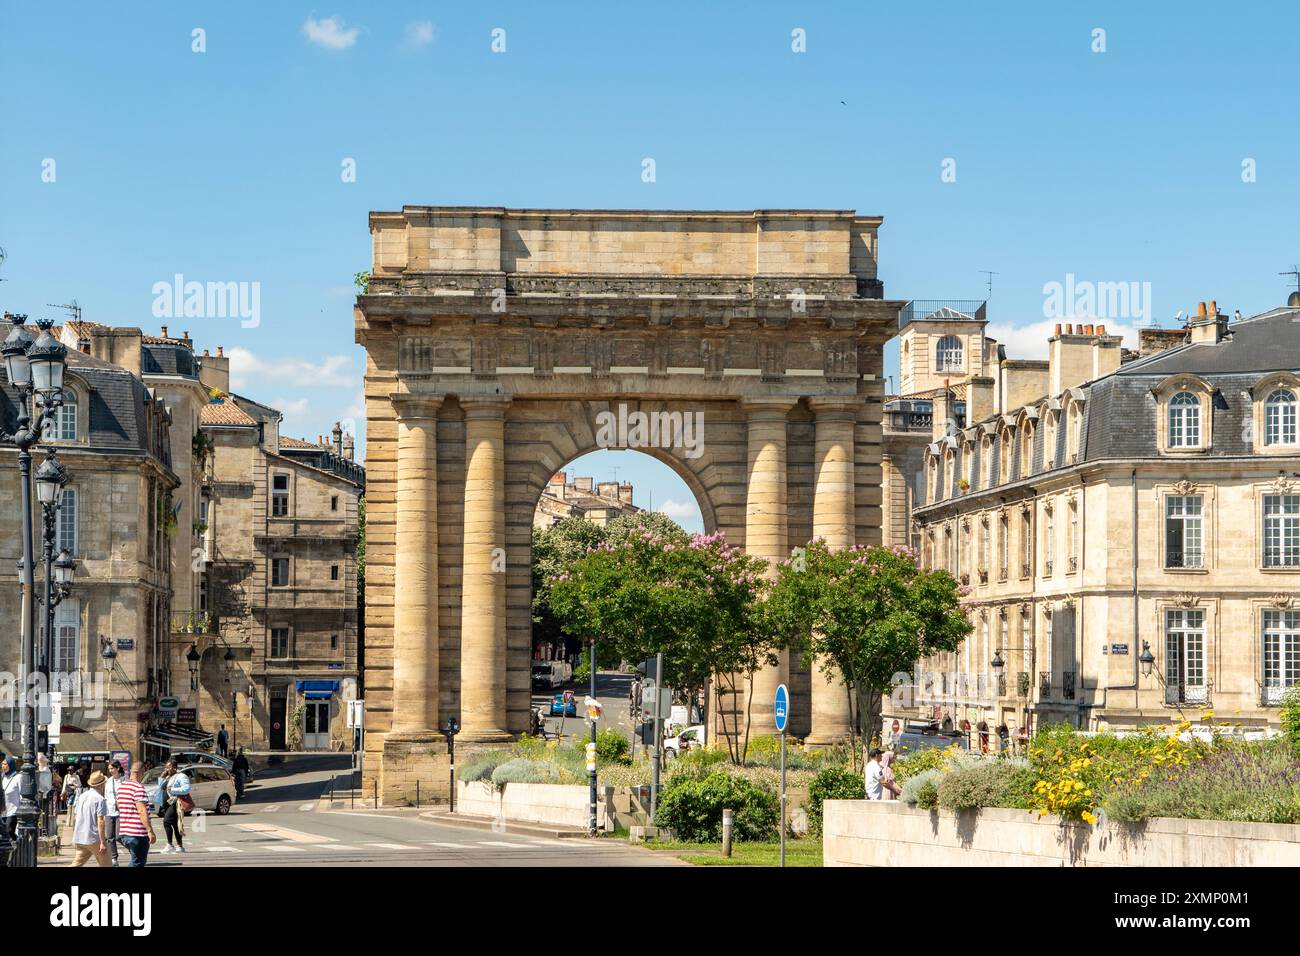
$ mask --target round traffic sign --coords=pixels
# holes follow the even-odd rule
[[[899,732],[900,728],[900,722],[895,718],[892,723],[892,731],[895,735]]]
[[[776,691],[774,701],[774,716],[777,732],[784,732],[787,725],[789,705],[789,694],[786,685],[780,684]]]

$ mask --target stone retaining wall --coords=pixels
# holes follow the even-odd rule
[[[1040,818],[1022,810],[988,809],[958,813],[920,810],[895,801],[829,800],[824,809],[824,865],[829,866],[1131,866],[1194,867],[1300,866],[1300,826],[1161,818],[1138,824],[1105,823],[1101,828],[1063,822],[1054,816]]]
[[[589,788],[584,785],[569,785],[510,783],[498,792],[490,783],[457,781],[457,813],[503,819],[511,822],[536,823],[575,828],[587,828],[589,815]],[[612,830],[615,817],[612,806],[615,799],[615,787],[602,787],[597,790],[597,820],[599,830]]]

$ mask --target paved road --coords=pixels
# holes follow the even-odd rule
[[[363,866],[367,865],[468,866],[638,866],[679,865],[677,860],[607,838],[598,840],[546,838],[454,826],[413,810],[328,810],[320,798],[328,792],[330,779],[348,767],[347,755],[305,755],[257,772],[258,781],[228,816],[209,815],[190,822],[186,854],[159,852],[163,838],[161,825],[157,827],[160,842],[150,851],[149,867],[229,866]]]

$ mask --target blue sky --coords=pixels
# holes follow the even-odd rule
[[[104,5],[0,2],[0,57],[7,78],[0,134],[0,307],[62,318],[45,304],[78,299],[88,320],[190,331],[200,347],[222,345],[237,356],[236,387],[286,410],[286,431],[314,438],[338,419],[358,418],[363,355],[353,343],[351,274],[368,266],[367,211],[417,203],[660,208],[833,207],[883,214],[880,273],[889,298],[983,298],[986,269],[995,270],[991,331],[1021,356],[1042,353],[1045,283],[1067,280],[1150,283],[1149,309],[1137,318],[1100,316],[1122,330],[1192,308],[1200,298],[1249,314],[1284,301],[1289,281],[1276,274],[1300,260],[1300,159],[1295,60],[1300,14],[1297,4],[778,3],[644,4],[217,3]],[[254,329],[233,318],[155,319],[153,285],[179,274],[195,280],[260,284],[260,321]],[[686,493],[643,455],[645,473],[623,474],[665,501]],[[656,182],[641,181],[643,158],[656,160]],[[206,52],[192,52],[194,29],[205,30]],[[807,52],[792,51],[793,30],[804,30]],[[342,182],[342,163],[355,160],[356,182]],[[505,30],[505,52],[490,49],[495,28]],[[955,160],[956,181],[943,182],[944,160]]]

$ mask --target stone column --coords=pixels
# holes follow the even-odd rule
[[[396,511],[394,574],[393,677],[392,725],[385,737],[379,778],[383,805],[408,805],[414,802],[417,784],[424,800],[446,800],[449,759],[439,725],[437,470],[437,413],[442,398],[400,395],[392,399],[397,416]]]
[[[461,649],[461,740],[484,742],[508,740],[506,678],[506,612],[504,430],[507,401],[499,398],[465,398],[466,458],[464,513]]]
[[[436,417],[442,399],[407,398],[396,402],[398,443],[396,502],[393,673],[393,733],[436,732],[439,726],[438,571]]]
[[[858,399],[810,399],[809,403],[815,414],[814,486],[813,505],[813,536],[823,538],[831,550],[841,550],[855,545],[854,438]],[[838,674],[828,682],[821,659],[813,662],[811,705],[811,732],[806,743],[815,746],[828,746],[849,737],[851,729],[847,691]]]
[[[748,414],[747,451],[748,456],[745,547],[746,553],[769,561],[768,577],[775,579],[776,564],[789,556],[787,490],[787,417],[794,404],[791,399],[747,400],[744,406]],[[762,669],[755,674],[749,706],[751,737],[775,733],[773,718],[773,702],[777,686],[789,680],[788,653],[783,653],[777,666]],[[743,717],[736,729],[743,733]]]

